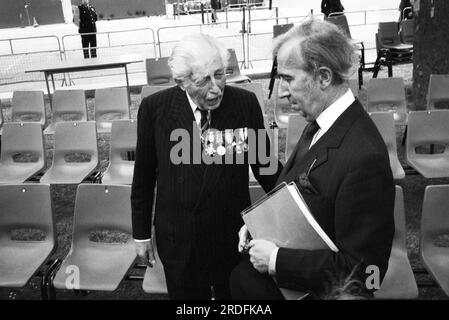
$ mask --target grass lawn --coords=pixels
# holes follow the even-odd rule
[[[413,268],[422,268],[419,256],[419,229],[424,189],[428,184],[449,184],[449,179],[425,179],[418,175],[410,175],[398,183],[404,189],[407,231],[407,245],[409,257]],[[63,259],[69,251],[72,236],[73,214],[76,189],[76,185],[56,185],[51,187],[53,201],[57,225],[58,248],[54,256]],[[57,299],[149,299],[153,300],[168,299],[166,295],[150,295],[143,292],[140,281],[124,281],[115,292],[90,292],[86,295],[76,294],[74,292],[57,290]],[[20,289],[0,288],[0,299],[40,299],[39,278],[33,278],[26,287]],[[405,78],[407,99],[410,107],[411,101],[411,80],[412,74],[411,65],[394,66],[394,75]],[[99,156],[102,163],[101,168],[107,167],[110,135],[101,133],[98,137]],[[431,287],[420,287],[419,299],[448,299],[437,286]],[[255,81],[260,82],[264,85],[265,107],[270,122],[274,120],[273,110],[274,106],[273,101],[268,100],[268,86],[269,78]],[[397,138],[398,152],[401,163],[405,166],[405,148],[401,145],[404,128],[397,127]],[[131,95],[132,103],[131,112],[132,118],[136,118],[137,110],[140,103],[140,88],[135,88]],[[279,158],[284,161],[284,154],[286,129],[281,129],[279,133]],[[53,136],[46,136],[46,146],[48,161],[47,166],[50,167],[54,143]],[[87,92],[89,119],[94,119],[93,110],[93,92]],[[364,104],[366,96],[366,89],[364,85],[359,94],[360,99]],[[7,108],[4,113],[7,121],[11,118],[11,108]],[[366,72],[364,76],[365,86],[368,79],[372,77],[372,73]],[[429,278],[425,275],[418,275],[417,280],[425,280]],[[143,274],[143,269],[133,270],[132,274]],[[386,70],[382,70],[378,77],[387,77]],[[47,101],[47,111],[50,115],[49,105]]]

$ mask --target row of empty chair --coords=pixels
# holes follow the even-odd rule
[[[57,267],[41,271],[45,276],[44,286],[48,289],[68,289],[114,291],[135,263],[136,255],[132,239],[130,195],[131,186],[88,184],[80,184],[77,190],[74,213],[73,237],[70,250],[62,262],[57,263]],[[0,185],[0,229],[2,236],[0,240],[0,287],[23,287],[28,283],[32,276],[37,274],[51,258],[57,247],[55,224],[55,215],[53,211],[49,185],[43,184]],[[448,297],[449,295],[449,248],[437,245],[438,238],[449,231],[449,221],[445,210],[449,205],[449,185],[434,185],[426,187],[421,220],[420,255],[423,265]],[[406,247],[406,227],[403,192],[401,186],[396,186],[396,195],[394,215],[395,223],[395,234],[387,272],[379,290],[374,294],[377,299],[413,299],[418,297],[418,288],[408,257]],[[165,278],[159,258],[155,268],[147,268],[142,286],[145,291],[151,293],[166,293]],[[37,240],[13,238],[14,232],[25,228],[39,230],[44,236]],[[252,186],[249,191],[253,202],[264,193],[260,187]],[[115,235],[106,241],[95,237],[95,233],[106,231]]]
[[[73,184],[80,183],[98,169],[99,163],[96,124],[93,120],[84,122],[60,122],[55,125],[55,137],[53,159],[51,166],[40,179],[41,183],[58,184]],[[1,140],[0,173],[0,183],[22,183],[42,173],[46,165],[46,154],[44,146],[42,128],[40,124],[34,123],[6,123]],[[135,120],[113,120],[109,157],[109,165],[103,174],[102,180],[106,183],[123,184],[131,184],[133,175],[135,146],[137,138],[137,124]]]

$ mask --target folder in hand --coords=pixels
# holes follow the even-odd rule
[[[313,216],[294,182],[287,183],[283,182],[277,187],[254,203],[254,204],[242,212],[242,216],[250,234],[253,239],[263,239],[274,242],[279,247],[310,250],[327,249],[338,252],[337,247],[320,226]],[[304,297],[305,293],[299,292],[292,290],[280,288],[286,299],[296,299]]]

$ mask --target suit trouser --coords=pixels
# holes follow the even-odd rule
[[[97,43],[96,38],[96,34],[91,34],[87,35],[81,35],[82,44],[84,56],[85,59],[89,58],[89,46],[90,48],[90,56],[91,58],[95,58],[97,57],[96,50]]]
[[[283,296],[271,276],[259,273],[253,266],[249,260],[249,256],[245,256],[232,272],[230,278],[230,285],[232,298],[235,300],[285,300]]]

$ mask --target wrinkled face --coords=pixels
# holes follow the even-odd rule
[[[280,48],[277,55],[278,65],[278,74],[280,81],[278,97],[288,99],[293,109],[299,110],[300,114],[309,122],[314,121],[325,108],[325,101],[326,97],[321,88],[319,76],[315,76],[307,72],[300,67],[304,64],[301,60],[301,56],[293,52],[300,50],[298,43],[293,41],[289,41]]]
[[[220,57],[217,53],[215,58],[211,59],[202,70],[194,70],[189,80],[184,81],[184,88],[198,107],[207,110],[212,110],[218,108],[222,99],[226,81],[225,68]]]

